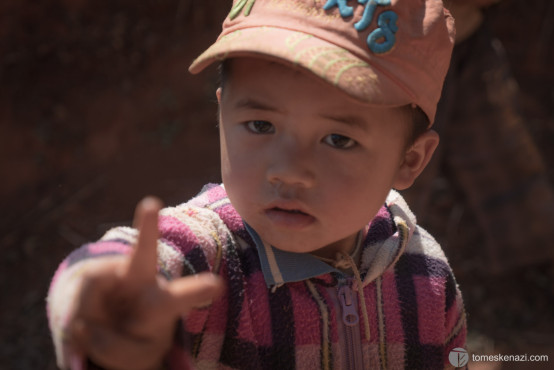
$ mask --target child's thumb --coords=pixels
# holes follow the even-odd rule
[[[221,278],[211,273],[203,273],[195,275],[181,278],[169,282],[168,290],[173,299],[175,309],[178,314],[183,314],[189,311],[193,308],[199,308],[211,304],[213,300],[220,296],[223,292],[225,287]]]

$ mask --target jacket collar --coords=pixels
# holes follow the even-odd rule
[[[280,250],[263,241],[252,227],[245,223],[246,229],[252,238],[257,248],[263,275],[268,288],[276,288],[290,282],[296,282],[309,279],[317,276],[333,272],[340,272],[340,271],[320,260],[308,253],[297,253]]]

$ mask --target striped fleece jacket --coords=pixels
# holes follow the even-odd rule
[[[415,220],[401,196],[392,190],[385,204],[359,238],[360,260],[356,278],[307,254],[298,254],[279,251],[263,243],[234,209],[221,185],[207,185],[201,193],[187,203],[161,211],[158,250],[159,271],[169,279],[209,270],[223,277],[227,286],[226,293],[208,307],[193,311],[180,323],[173,348],[166,361],[166,368],[185,369],[189,360],[196,369],[438,369],[450,367],[447,354],[454,348],[465,346],[466,326],[463,302],[452,272],[442,251],[433,238],[415,224]],[[88,264],[101,262],[101,256],[128,253],[137,235],[136,229],[121,227],[110,230],[97,242],[86,245],[70,254],[62,263],[54,276],[47,300],[49,321],[59,365],[65,367],[64,329],[73,308],[79,275]]]

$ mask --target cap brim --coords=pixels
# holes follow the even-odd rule
[[[193,62],[189,68],[190,72],[196,74],[211,64],[229,58],[250,56],[264,58],[276,59],[310,71],[332,85],[342,90],[353,98],[366,103],[384,106],[400,106],[409,104],[414,100],[396,82],[391,80],[383,71],[354,55],[348,51],[332,43],[309,34],[282,28],[265,26],[240,29],[222,36]]]

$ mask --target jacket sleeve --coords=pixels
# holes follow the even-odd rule
[[[183,276],[206,271],[218,272],[222,254],[223,245],[232,241],[230,232],[217,213],[209,209],[197,205],[193,205],[189,202],[176,207],[166,208],[160,212],[159,223],[160,237],[158,241],[158,272],[170,280]],[[68,359],[67,347],[64,340],[67,327],[76,303],[83,275],[91,265],[105,262],[106,258],[117,258],[130,254],[138,234],[137,230],[127,227],[120,227],[109,230],[99,241],[85,245],[71,253],[59,266],[52,280],[47,298],[47,311],[50,328],[55,348],[58,366],[67,369]],[[207,313],[195,314],[195,324],[198,329],[203,326]],[[173,351],[173,358],[183,357]],[[181,348],[185,345],[180,343]]]

